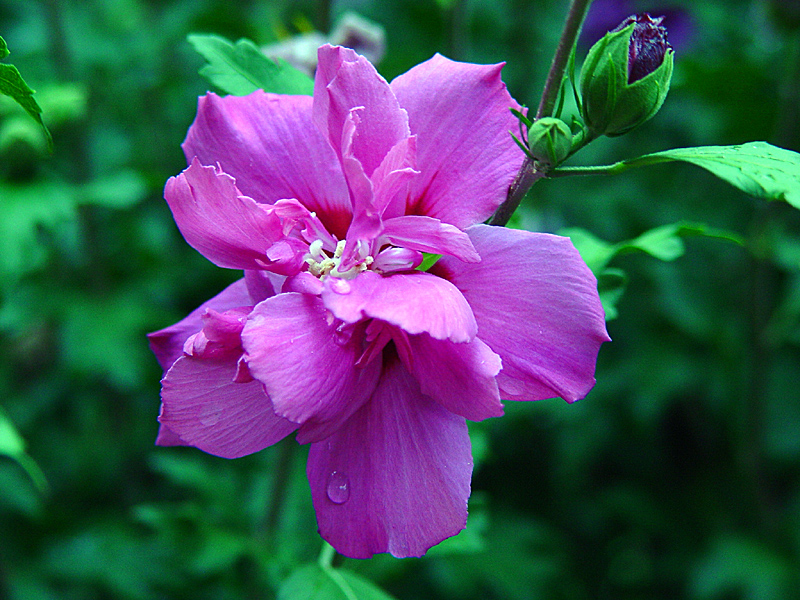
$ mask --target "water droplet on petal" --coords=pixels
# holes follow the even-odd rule
[[[334,470],[329,476],[326,490],[329,499],[336,504],[342,504],[348,500],[350,493],[349,480],[347,476],[342,473]]]
[[[351,286],[349,282],[343,279],[339,278],[332,278],[330,285],[333,292],[340,294],[348,294],[351,290]]]
[[[354,328],[352,325],[342,322],[333,330],[333,338],[335,343],[340,346],[344,346],[348,344],[353,336]]]

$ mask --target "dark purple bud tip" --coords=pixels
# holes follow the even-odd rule
[[[637,15],[633,15],[624,20],[614,31],[620,31],[635,22],[634,29],[630,39],[629,48],[628,73],[628,83],[632,84],[654,71],[661,65],[667,51],[672,49],[667,40],[667,29],[661,24],[664,17],[652,18],[647,12]]]

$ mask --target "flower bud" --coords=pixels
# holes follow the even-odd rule
[[[647,13],[629,17],[616,28],[609,32],[590,49],[581,71],[580,84],[582,99],[582,115],[593,136],[603,135],[612,136],[624,134],[653,117],[663,104],[668,91],[673,68],[673,51],[667,40],[666,28],[661,24],[663,17],[653,19]]]
[[[545,162],[552,166],[558,165],[568,156],[572,146],[572,134],[568,125],[560,119],[552,117],[544,117],[535,121],[528,130],[528,145],[531,155],[538,161]]]

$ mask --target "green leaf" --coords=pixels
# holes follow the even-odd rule
[[[701,223],[679,222],[658,227],[647,231],[636,238],[615,244],[611,244],[598,238],[588,231],[578,228],[563,229],[557,233],[570,237],[583,259],[594,273],[598,277],[614,257],[621,254],[639,251],[644,252],[663,261],[672,261],[683,255],[685,248],[681,238],[685,237],[700,236],[720,239],[743,245],[745,241],[737,233],[713,228]]]
[[[628,278],[624,270],[613,268],[606,268],[598,277],[598,290],[599,296],[605,315],[606,322],[616,319],[618,316],[617,304],[621,299],[627,286]]]
[[[486,499],[478,493],[472,494],[469,503],[469,513],[467,526],[457,534],[442,541],[427,552],[426,557],[435,557],[453,555],[475,554],[485,550],[485,539],[489,526],[489,519],[486,506]],[[471,440],[476,438],[471,427],[470,436]]]
[[[633,251],[642,251],[660,260],[669,262],[678,258],[684,254],[685,248],[681,238],[697,236],[709,237],[724,240],[740,245],[744,245],[744,239],[734,232],[712,228],[701,223],[679,222],[658,227],[650,230],[632,240],[615,245],[617,254]]]
[[[42,110],[36,101],[33,96],[35,92],[27,84],[16,67],[12,65],[0,64],[0,93],[10,97],[14,100],[35,120],[40,124],[44,131],[47,139],[48,149],[52,149],[53,140],[50,133],[43,121],[41,116]],[[10,53],[8,50],[6,42],[0,36],[0,59],[7,57]]]
[[[10,420],[0,408],[0,454],[8,456],[13,458],[25,452],[25,443]]]
[[[41,492],[45,492],[48,487],[44,474],[36,463],[25,451],[25,442],[3,410],[0,407],[0,456],[4,455],[16,461],[27,473],[35,485]]]
[[[689,583],[692,597],[701,600],[713,600],[730,596],[731,590],[737,590],[737,596],[741,598],[766,599],[791,597],[793,567],[788,559],[761,541],[746,538],[732,534],[726,534],[719,537],[707,553],[695,566],[694,573]]]
[[[421,264],[415,268],[416,270],[423,271],[427,271],[443,256],[440,254],[423,253],[423,260]]]
[[[276,62],[263,54],[253,42],[243,39],[233,44],[225,38],[215,35],[191,34],[187,38],[197,52],[199,52],[209,63],[200,69],[200,73],[224,92],[239,96],[246,95],[258,89],[273,93],[299,95],[313,95],[314,81],[304,73],[280,59]]]
[[[745,192],[754,196],[767,199],[786,201],[800,209],[800,154],[762,142],[751,142],[746,144],[731,146],[712,146],[692,148],[675,149],[648,155],[650,157],[687,162],[703,168]]]
[[[663,261],[673,261],[684,254],[685,248],[682,237],[701,236],[726,240],[741,245],[745,242],[734,232],[712,228],[700,223],[679,222],[658,227],[647,231],[636,238],[614,244],[609,243],[580,228],[561,229],[558,233],[569,237],[585,262],[597,277],[599,294],[606,316],[606,320],[612,320],[618,316],[616,305],[621,298],[627,285],[627,276],[623,270],[608,267],[611,260],[618,255],[634,252],[643,252]]]
[[[581,228],[565,228],[556,232],[560,235],[569,237],[575,247],[579,252],[583,260],[597,277],[600,273],[615,254],[614,245],[600,239],[590,232]]]
[[[127,209],[137,204],[145,198],[147,191],[147,185],[141,174],[131,169],[122,169],[113,173],[96,178],[84,186],[78,200],[80,204],[91,204],[116,209]]]
[[[278,600],[393,600],[392,597],[362,577],[350,571],[342,569],[324,568],[316,564],[303,566],[294,572],[282,585],[277,596]]]
[[[0,183],[0,210],[3,214],[0,223],[0,290],[10,284],[19,276],[42,266],[46,261],[48,254],[48,248],[41,243],[40,232],[42,228],[56,232],[68,229],[76,220],[75,188],[65,185],[61,182],[41,180],[28,185],[6,184]]]
[[[703,168],[748,194],[764,199],[785,201],[800,209],[800,154],[763,142],[750,142],[741,145],[727,146],[710,146],[672,149],[618,162],[612,165],[581,167],[565,167],[549,172],[552,177],[572,175],[617,174],[632,168],[674,161],[686,162]]]
[[[339,574],[351,589],[354,594],[354,598],[361,600],[394,600],[393,596],[388,594],[367,580],[353,572],[343,569],[336,569],[334,572]]]

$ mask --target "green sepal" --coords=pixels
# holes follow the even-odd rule
[[[530,159],[535,161],[535,158],[530,152],[527,146],[521,141],[520,141],[518,137],[511,132],[511,136],[513,140],[517,145],[526,155]]]
[[[526,130],[534,123],[527,116],[520,111],[511,107],[510,112],[518,119],[520,127],[520,134],[524,140]],[[527,144],[520,140],[513,132],[509,132],[513,140],[517,145],[525,154],[530,160],[536,160],[529,150]]]
[[[533,124],[533,121],[520,111],[512,108],[511,107],[510,111],[516,118],[524,124],[527,129]]]

